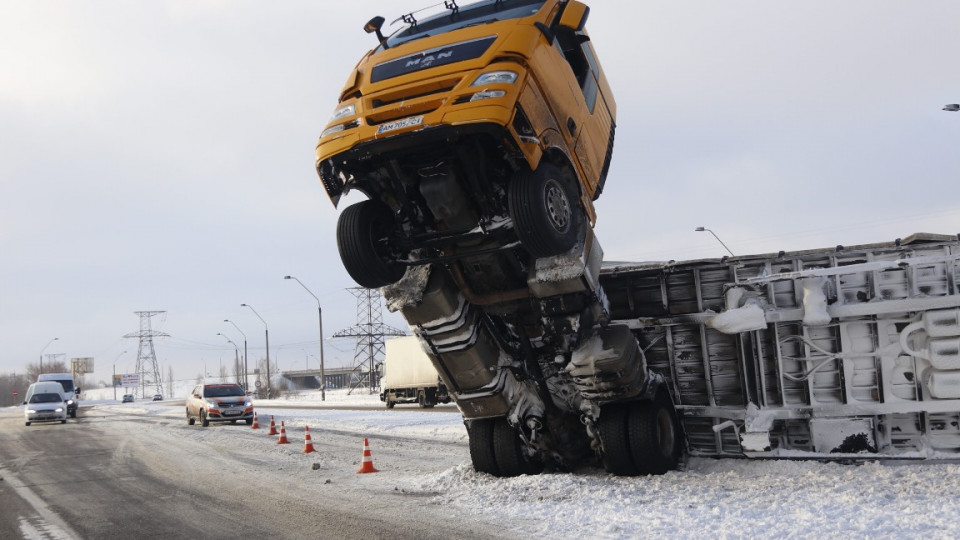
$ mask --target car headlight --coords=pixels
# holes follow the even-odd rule
[[[355,115],[356,113],[356,108],[355,104],[350,104],[345,106],[337,108],[334,112],[330,120],[330,122],[336,121],[343,118]]]
[[[248,407],[252,406],[252,402],[251,400],[247,400],[244,402],[244,406],[247,407]]]
[[[27,413],[32,414],[36,414],[37,411],[33,409],[27,409]]]
[[[59,413],[64,411],[65,410],[61,407],[59,407],[55,409],[55,412]]]
[[[207,401],[206,404],[209,408],[219,408],[219,403],[211,401]]]
[[[492,84],[512,84],[517,80],[518,74],[512,71],[503,70],[501,71],[493,71],[484,73],[478,76],[470,86],[480,86]]]

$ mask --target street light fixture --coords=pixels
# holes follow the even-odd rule
[[[713,231],[707,228],[701,226],[695,229],[696,232],[704,232],[702,231],[710,232],[719,243],[729,252],[731,256],[735,256],[733,252],[729,248]]]
[[[270,377],[270,368],[269,345],[269,335],[268,326],[266,322],[253,307],[243,302],[240,307],[248,307],[261,321],[265,327],[266,360],[266,375],[267,379],[266,383],[268,400],[271,396],[272,387]]]
[[[297,278],[288,274],[284,279],[287,280],[293,279],[298,283],[317,301],[318,307],[319,332],[320,340],[320,365],[321,397],[321,401],[325,401],[325,389],[326,383],[325,379],[324,362],[323,329],[322,331],[322,308],[319,298]]]
[[[229,337],[219,332],[218,331],[217,335],[224,337],[229,343],[235,347],[235,351],[236,355],[235,359],[235,369],[237,373],[237,382],[239,385],[239,361],[237,357],[239,357],[239,351],[238,347]]]
[[[42,367],[43,355],[44,351],[47,349],[52,342],[57,340],[60,338],[56,337],[50,340],[43,348],[40,353],[39,368],[39,373],[42,374],[43,372],[43,365]]]
[[[956,112],[960,111],[960,104],[948,104],[943,107],[943,111]]]
[[[249,374],[248,363],[247,337],[244,332],[232,321],[228,319],[225,319],[224,322],[232,324],[241,334],[244,338],[244,390],[249,393],[249,389],[248,372]]]

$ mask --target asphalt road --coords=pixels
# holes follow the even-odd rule
[[[355,486],[356,438],[324,433],[324,444],[337,446],[339,436],[350,457],[330,468],[347,472],[302,492],[287,485],[301,480],[277,475],[266,462],[222,448],[207,448],[215,442],[183,436],[210,432],[241,443],[254,436],[249,430],[223,425],[224,431],[202,432],[187,426],[184,421],[81,409],[79,418],[64,425],[58,423],[24,426],[20,409],[0,409],[0,538],[78,538],[82,539],[175,538],[231,539],[246,538],[489,538],[500,535],[488,525],[451,520],[440,507],[422,508],[418,497],[397,495],[386,485],[371,493]],[[414,457],[408,466],[421,469],[435,465]],[[254,474],[238,475],[235,470],[225,471],[224,467],[254,469]],[[441,470],[449,463],[437,463]]]

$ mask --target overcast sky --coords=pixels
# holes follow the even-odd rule
[[[232,319],[247,335],[251,361],[264,355],[264,324],[241,303],[251,304],[269,324],[271,353],[282,369],[318,367],[317,303],[285,274],[293,274],[322,299],[325,337],[356,323],[353,284],[340,263],[335,242],[336,215],[313,169],[315,144],[351,68],[375,40],[361,29],[374,14],[388,19],[434,1],[404,3],[393,0],[311,1],[161,0],[66,1],[0,0],[0,373],[21,372],[43,352],[95,359],[94,382],[135,368],[139,342],[121,337],[140,330],[136,311],[167,311],[153,319],[153,328],[171,335],[154,343],[164,377],[169,365],[180,380],[232,363],[234,351],[218,331],[242,346],[243,336],[222,319]],[[917,232],[959,233],[960,114],[941,111],[943,104],[960,102],[960,35],[955,0],[823,0],[619,1],[593,1],[588,28],[619,105],[613,166],[598,208],[597,233],[609,260],[679,260],[724,255],[723,246],[696,226],[710,227],[737,255],[886,241]],[[326,339],[327,366],[351,363],[353,342]],[[386,323],[405,329],[403,319],[384,312]]]

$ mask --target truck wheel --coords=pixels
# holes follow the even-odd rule
[[[519,239],[534,257],[545,257],[563,253],[571,249],[578,241],[584,216],[575,190],[571,188],[558,167],[543,161],[535,171],[522,170],[511,179],[508,196],[510,214]]]
[[[340,215],[337,226],[337,240],[339,252],[344,266],[355,282],[366,288],[377,288],[394,283],[404,276],[405,270],[403,266],[386,259],[383,246],[394,226],[390,210],[384,205],[376,201],[366,200],[347,207]]]
[[[69,412],[69,414],[70,418],[74,418],[74,420],[77,416],[77,409],[73,409],[73,410]]]
[[[496,476],[500,476],[500,470],[494,456],[493,432],[494,428],[494,419],[478,419],[467,422],[467,429],[468,433],[470,454],[474,469],[478,472],[487,473]]]
[[[627,420],[629,411],[628,404],[615,403],[602,407],[598,424],[600,438],[602,443],[602,460],[605,468],[608,472],[620,476],[636,476],[639,472],[633,461],[628,437]]]
[[[417,396],[418,403],[420,408],[425,408],[426,406],[426,400],[425,393],[422,391],[418,391],[418,398]]]
[[[201,410],[200,413],[200,422],[202,427],[208,427],[209,425],[209,420],[207,415],[205,411]]]
[[[393,409],[396,403],[388,399],[387,399],[385,403],[386,404],[386,408],[391,409]]]
[[[190,414],[188,409],[186,412],[186,416],[188,425],[192,426],[195,425],[195,420]]]
[[[248,418],[246,419],[245,420],[245,424],[249,426],[253,424],[253,418]]]
[[[497,418],[494,424],[493,431],[493,445],[495,457],[500,470],[500,476],[507,477],[517,476],[525,474],[538,474],[542,471],[543,463],[529,461],[523,456],[522,442],[518,434],[509,424],[505,418]]]
[[[66,424],[67,422],[66,418],[65,420],[64,418],[62,421],[61,419],[61,424]]]
[[[677,468],[682,452],[682,437],[675,409],[667,391],[660,390],[652,402],[636,402],[631,405],[628,421],[628,437],[631,443],[632,457],[640,475],[660,475]]]

